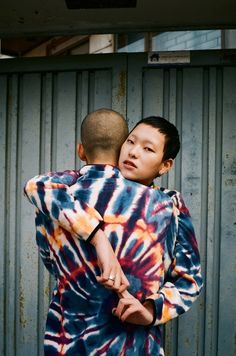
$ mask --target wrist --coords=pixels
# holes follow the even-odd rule
[[[153,304],[149,301],[145,301],[143,304],[143,305],[148,312],[152,315],[153,318],[154,315],[154,311]]]
[[[156,316],[156,312],[155,303],[153,299],[148,299],[143,302],[143,306],[149,311],[152,316],[152,320],[149,325],[149,326],[153,326],[155,324],[157,315]]]
[[[104,223],[105,222],[101,221],[100,222],[92,232],[86,241],[90,243],[92,243],[93,240],[98,231],[101,231],[102,233],[101,227]]]
[[[94,235],[92,239],[91,238],[90,242],[94,247],[98,246],[96,245],[99,244],[106,239],[106,236],[104,232],[100,229],[94,234]]]

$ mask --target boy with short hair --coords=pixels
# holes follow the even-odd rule
[[[120,156],[120,169],[133,180],[140,179],[141,184],[124,179],[116,167],[117,149],[108,165],[98,165],[106,156],[104,148],[100,151],[101,159],[80,145],[78,150],[81,159],[85,159],[90,164],[81,169],[79,178],[78,172],[67,172],[58,175],[52,174],[37,177],[27,183],[25,190],[29,198],[44,214],[45,221],[38,221],[38,242],[45,260],[50,260],[53,272],[57,279],[57,287],[49,310],[45,339],[45,354],[65,354],[90,355],[94,354],[119,355],[163,355],[160,330],[158,326],[150,326],[161,324],[187,310],[200,292],[202,285],[198,250],[192,225],[188,212],[181,200],[179,202],[178,219],[171,199],[161,191],[147,187],[157,175],[163,174],[171,168],[174,158],[168,157],[163,161],[163,152],[166,144],[165,135],[142,121],[129,135],[122,148]],[[107,235],[122,268],[130,283],[130,289],[118,298],[114,292],[99,285],[95,279],[99,271],[96,261],[96,256],[89,244],[76,238],[81,227],[74,221],[74,214],[80,215],[77,202],[84,211],[96,218],[95,209],[99,212],[104,224],[102,228]],[[97,127],[92,137],[86,136],[95,144],[104,141],[105,132],[98,130],[100,119],[96,118]],[[115,129],[114,124],[110,125],[106,119],[107,132]],[[112,287],[113,278],[109,278],[110,285],[104,282],[105,286]],[[112,317],[112,310],[121,320]],[[77,234],[71,234],[62,228],[69,230]]]

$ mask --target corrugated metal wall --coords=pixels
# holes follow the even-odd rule
[[[235,282],[236,188],[236,66],[231,60],[226,67],[205,52],[193,57],[193,65],[173,67],[148,66],[146,55],[129,55],[77,57],[40,60],[3,61],[0,70],[0,199],[1,203],[0,218],[0,355],[42,355],[43,332],[52,282],[39,260],[34,235],[33,209],[22,195],[22,189],[26,180],[40,172],[79,167],[79,162],[75,154],[76,143],[79,139],[79,129],[81,121],[88,111],[104,106],[114,108],[127,116],[130,127],[144,115],[164,115],[178,126],[182,139],[182,150],[171,173],[162,179],[162,184],[181,191],[191,211],[200,247],[205,284],[205,288],[199,300],[188,313],[168,324],[165,331],[166,356],[221,356],[226,352],[227,356],[235,354]]]

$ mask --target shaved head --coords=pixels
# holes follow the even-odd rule
[[[128,126],[126,121],[122,115],[117,112],[110,109],[102,108],[88,114],[83,121],[81,127],[81,141],[83,145],[86,155],[92,160],[93,160],[104,154],[113,155],[117,159],[119,155],[120,149],[123,143],[126,139],[128,135]]]

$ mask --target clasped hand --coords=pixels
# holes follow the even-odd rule
[[[153,307],[151,302],[147,301],[143,304],[126,290],[122,293],[118,294],[120,299],[118,304],[116,308],[113,309],[113,315],[117,316],[122,322],[128,322],[133,324],[142,325],[146,326],[151,324],[153,320]]]
[[[106,287],[120,293],[124,292],[129,286],[129,283],[120,265],[108,239],[104,232],[102,230],[98,230],[92,239],[91,244],[95,247],[97,256],[98,264],[100,268],[101,274],[100,276],[97,276],[97,281]]]
[[[152,323],[153,319],[153,306],[151,302],[147,301],[143,304],[128,292],[129,283],[117,259],[109,241],[102,230],[98,230],[94,236],[91,243],[92,243],[96,250],[98,262],[101,271],[101,275],[97,277],[97,281],[105,287],[116,291],[120,299],[116,308],[113,309],[113,315],[117,316],[122,322],[127,322],[140,325],[148,325]]]

